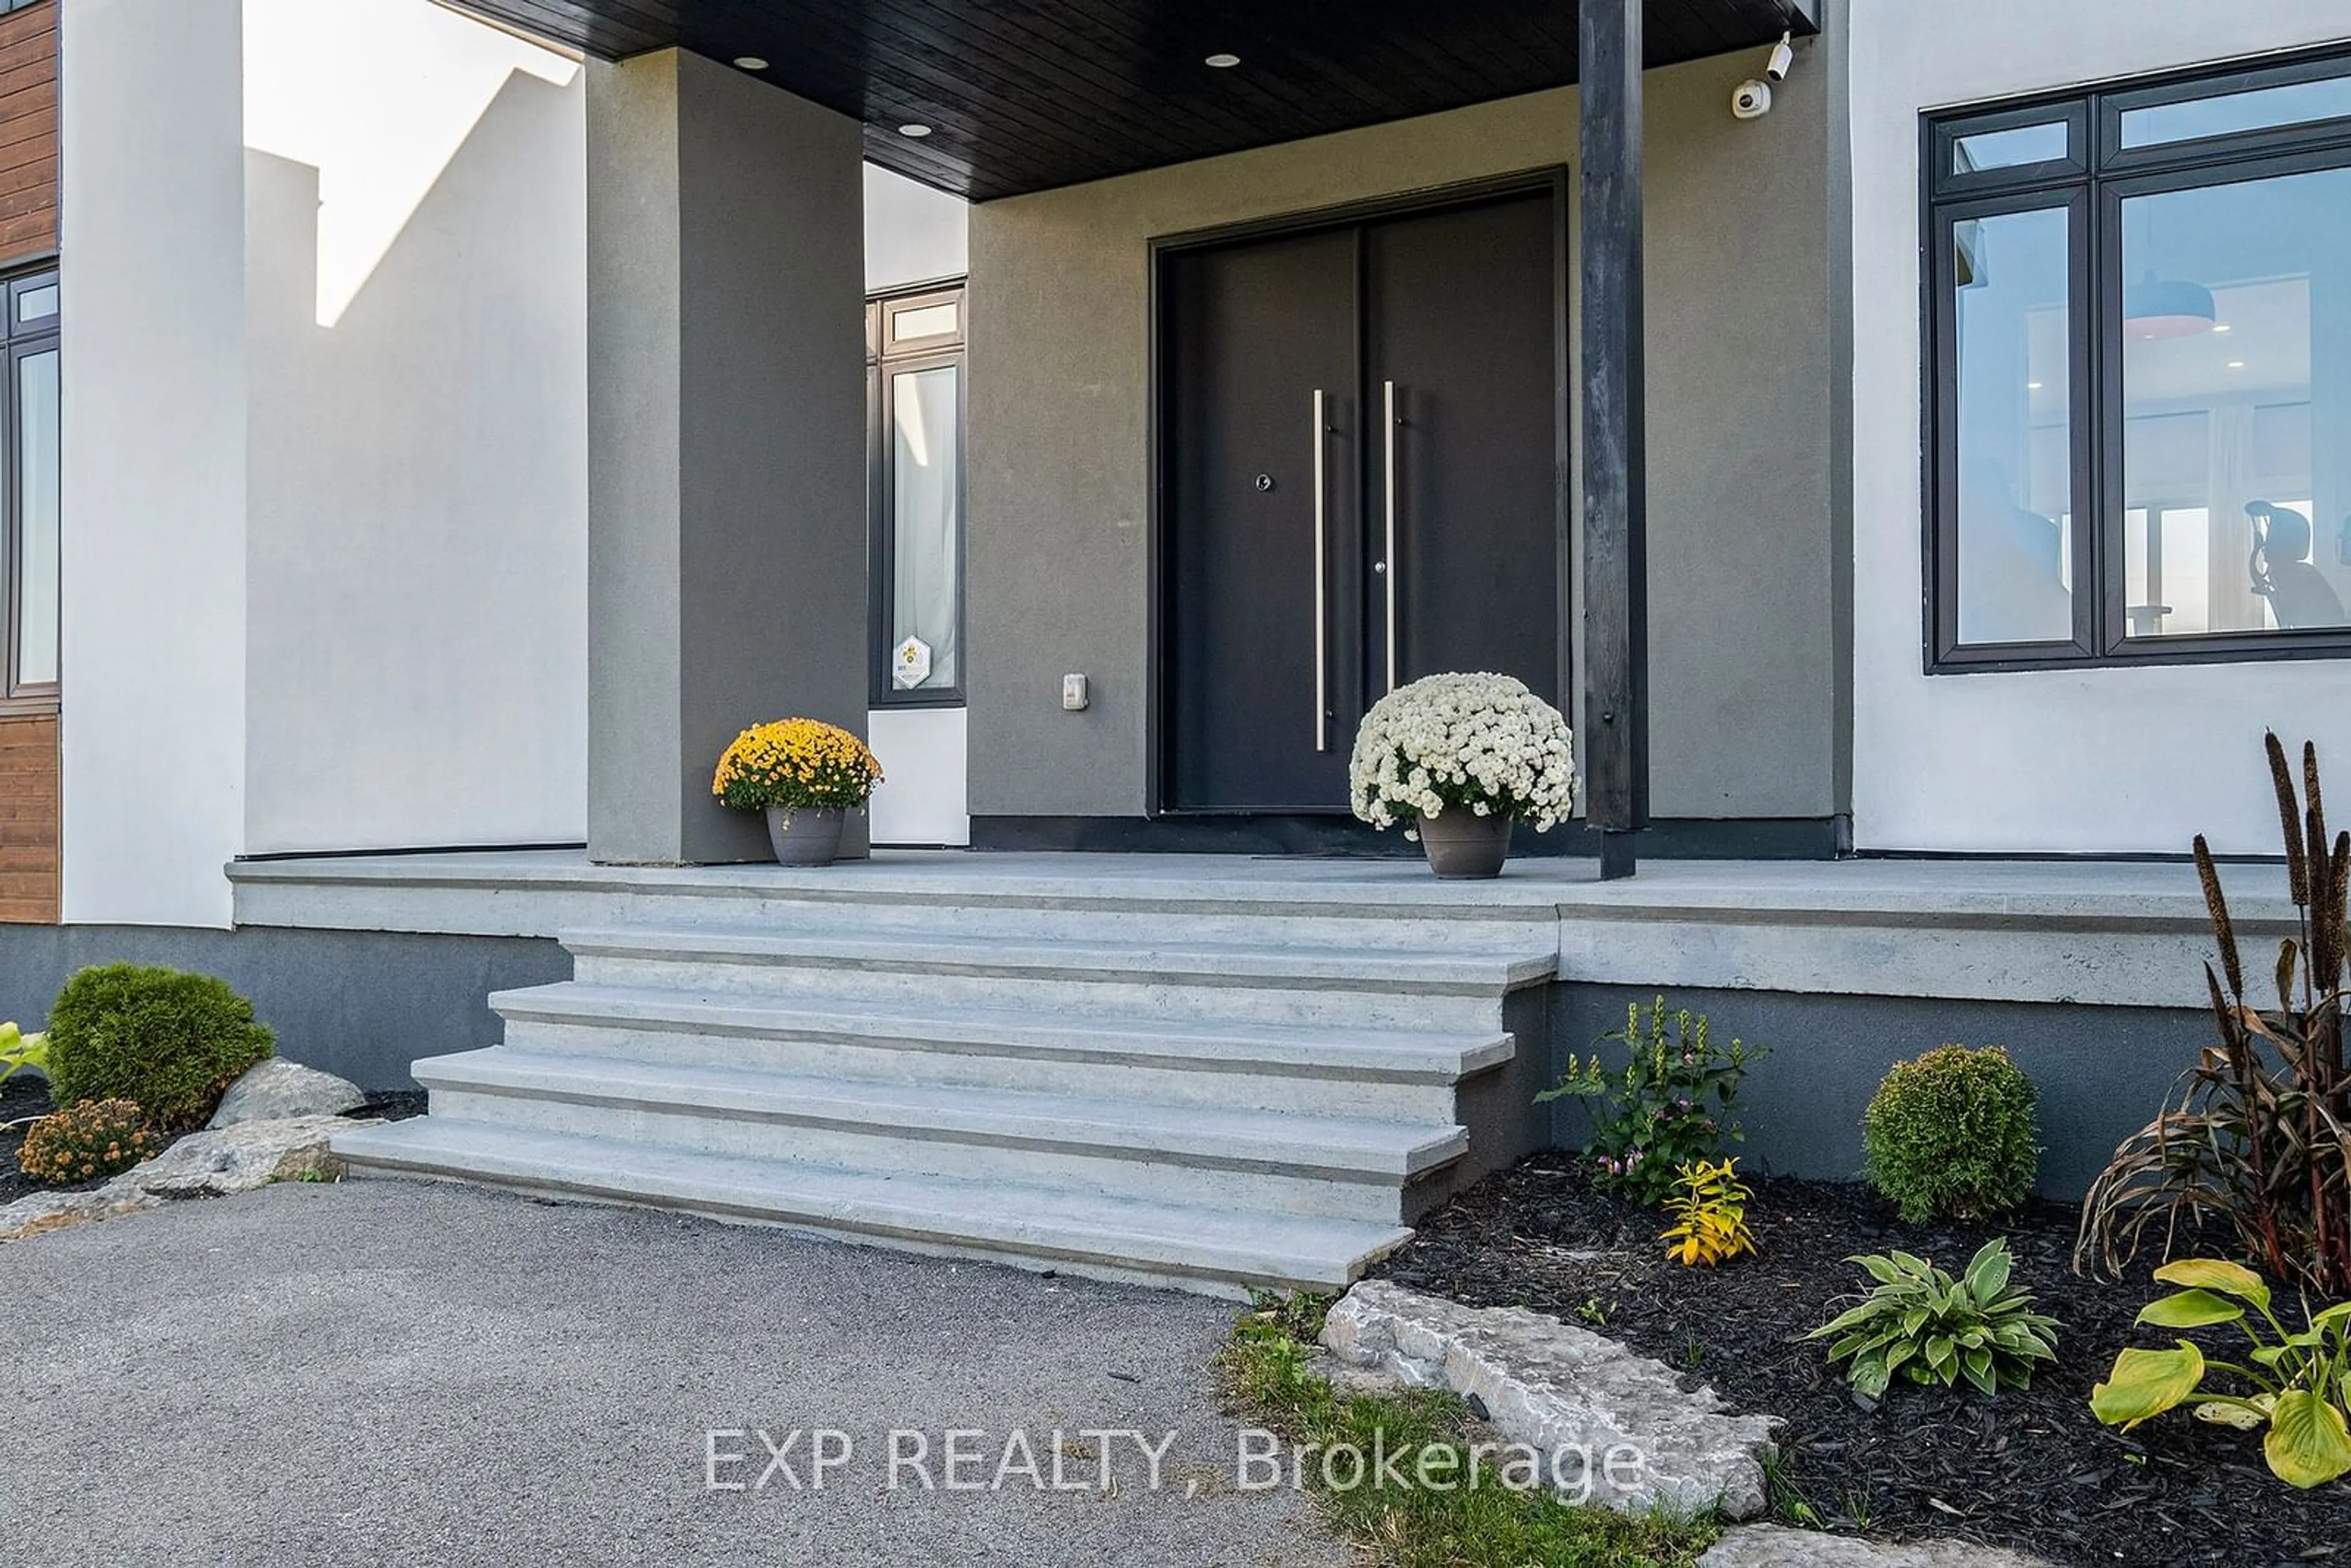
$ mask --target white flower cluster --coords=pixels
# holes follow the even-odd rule
[[[1383,697],[1366,715],[1356,739],[1349,771],[1353,814],[1379,828],[1441,814],[1449,805],[1464,807],[1481,816],[1499,814],[1545,831],[1568,817],[1577,787],[1571,730],[1561,714],[1514,677],[1494,674],[1442,674],[1412,683]]]

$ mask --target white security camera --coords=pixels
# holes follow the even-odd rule
[[[1783,33],[1782,38],[1773,47],[1768,58],[1765,74],[1771,82],[1784,81],[1789,76],[1794,58],[1792,45],[1792,34]]]
[[[1770,111],[1772,100],[1771,89],[1766,82],[1759,79],[1750,79],[1741,82],[1733,89],[1730,99],[1730,110],[1736,120],[1750,120],[1761,118]]]

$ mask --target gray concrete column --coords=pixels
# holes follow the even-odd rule
[[[616,64],[589,63],[588,119],[590,530],[589,850],[599,862],[704,863],[763,858],[762,824],[716,804],[708,787],[718,753],[744,726],[799,714],[865,733],[867,566],[861,127],[854,121],[695,55],[671,50]]]

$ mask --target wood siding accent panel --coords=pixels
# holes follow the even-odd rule
[[[0,17],[0,267],[53,253],[58,244],[58,0],[44,2]]]
[[[0,923],[55,924],[60,917],[60,837],[61,800],[57,718],[55,715],[0,716]]]

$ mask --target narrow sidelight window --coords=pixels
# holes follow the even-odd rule
[[[2351,654],[2351,57],[2329,57],[2223,75],[2175,78],[2020,106],[1932,117],[1926,123],[1930,447],[1928,663],[1930,670]]]
[[[5,676],[0,697],[37,702],[55,695],[60,679],[60,355],[58,346],[59,289],[57,273],[52,271],[5,282],[6,377],[0,386],[0,425],[5,425],[5,483],[0,486],[0,563],[5,563],[5,598],[0,598],[0,667]]]
[[[1950,228],[1949,265],[1955,320],[1954,399],[1959,478],[1955,546],[1959,638],[1967,643],[2067,643],[2074,636],[2075,612],[2072,570],[2073,445],[2068,392],[2070,210],[2063,205],[1970,218]]]
[[[869,304],[868,331],[872,439],[872,702],[877,706],[953,706],[962,702],[963,528],[963,290],[932,287],[916,294],[879,298]]]

